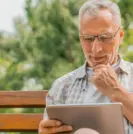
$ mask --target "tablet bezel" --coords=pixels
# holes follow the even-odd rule
[[[65,104],[49,105],[46,107],[49,119],[55,119],[59,120],[65,124],[72,125],[73,127],[73,131],[76,131],[77,129],[84,128],[89,128],[94,129],[102,134],[125,134],[124,125],[123,115],[122,108],[122,104],[120,103],[95,103],[91,104]],[[108,117],[111,116],[114,115],[118,117]],[[113,131],[111,132],[107,132],[107,130]],[[89,124],[91,126],[86,126]],[[112,126],[108,125],[111,124]],[[77,120],[75,121],[72,120]],[[90,121],[87,120],[92,120]],[[82,116],[81,114],[82,112]],[[96,127],[97,125],[97,129]],[[82,122],[84,123],[81,123]],[[103,124],[105,125],[102,125]],[[106,128],[107,127],[109,128]],[[106,130],[103,130],[104,129]]]

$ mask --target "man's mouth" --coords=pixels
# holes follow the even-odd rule
[[[106,57],[107,56],[102,56],[94,57],[90,56],[91,61],[95,63],[98,63],[103,61]]]

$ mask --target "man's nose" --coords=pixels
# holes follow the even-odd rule
[[[102,51],[102,47],[98,39],[96,37],[94,41],[92,44],[92,51],[93,53],[97,53],[101,51]]]

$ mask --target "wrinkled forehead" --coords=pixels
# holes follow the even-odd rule
[[[115,30],[111,27],[108,27],[104,28],[100,28],[97,30],[93,29],[93,28],[81,30],[78,32],[81,34],[89,34],[94,35],[103,34],[107,34],[115,32],[113,31]]]
[[[92,17],[88,14],[87,13],[87,12],[83,15],[81,20],[80,21],[80,32],[82,32],[84,34],[90,33],[95,34],[113,32],[116,26],[116,24],[114,23],[112,14],[107,10],[101,10],[98,14],[97,16],[93,17]]]

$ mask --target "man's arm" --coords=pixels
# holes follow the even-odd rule
[[[113,94],[112,97],[110,97],[113,102],[121,102],[123,104],[123,108],[124,114],[126,117],[130,122],[131,123],[133,124],[133,93],[128,93],[123,87],[119,87],[116,93]]]
[[[52,120],[48,118],[50,117],[48,117],[46,109],[44,111],[44,119],[39,123],[38,134],[55,134],[61,132],[68,132],[72,131],[72,126],[68,125],[61,124],[63,123],[57,120]],[[61,84],[62,82],[58,80],[56,80],[53,84],[51,88],[48,93],[47,97],[46,98],[46,106],[53,104],[57,105],[55,104],[59,103],[57,104],[61,103],[62,105],[62,95],[61,88],[63,88]]]
[[[127,90],[122,87],[117,78],[117,76],[114,70],[111,66],[103,65],[98,65],[98,66],[94,68],[94,73],[91,79],[92,83],[94,83],[98,90],[102,92],[105,96],[107,96],[114,102],[121,102],[123,105],[124,114],[127,119],[133,124],[133,94],[129,93],[128,92]]]

